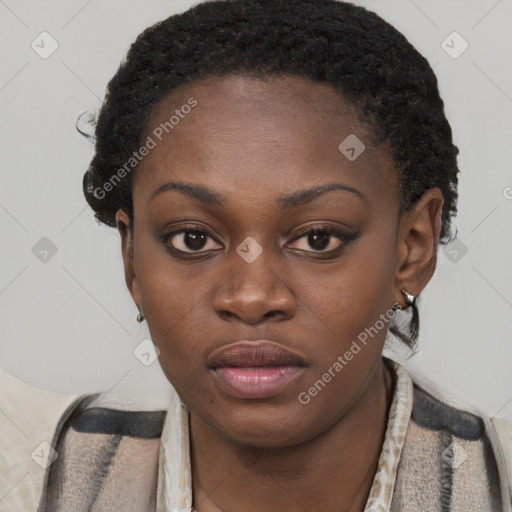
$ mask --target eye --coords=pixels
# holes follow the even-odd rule
[[[295,239],[293,243],[292,248],[308,252],[330,253],[340,248],[354,238],[346,234],[327,227],[320,227],[309,230],[300,237]]]
[[[298,250],[312,253],[327,254],[333,253],[340,249],[358,236],[357,234],[348,234],[329,227],[316,227],[303,233],[302,236],[296,238],[289,246]],[[163,238],[163,242],[174,252],[185,254],[205,254],[220,248],[213,238],[205,231],[194,226],[192,227],[185,227],[167,234]]]
[[[172,249],[176,251],[191,254],[209,251],[217,248],[217,243],[212,243],[208,244],[208,240],[213,240],[208,234],[208,233],[195,227],[191,227],[172,232],[164,236],[164,242]]]

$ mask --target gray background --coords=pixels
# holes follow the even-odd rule
[[[0,69],[1,146],[0,183],[0,317],[1,323],[0,368],[31,384],[56,391],[80,393],[102,390],[130,391],[153,396],[167,395],[168,385],[156,361],[147,367],[132,352],[148,335],[147,327],[134,321],[137,312],[124,283],[118,232],[97,224],[81,193],[81,180],[93,151],[89,143],[75,132],[75,122],[81,111],[98,109],[106,86],[135,35],[151,24],[196,3],[189,1],[78,0],[52,1],[0,0],[0,34],[2,58]],[[403,364],[423,382],[429,382],[448,396],[485,413],[512,419],[512,348],[510,328],[512,309],[512,194],[511,152],[512,75],[510,57],[512,46],[512,1],[378,0],[357,2],[374,10],[404,33],[434,67],[460,152],[460,201],[457,221],[458,241],[446,250],[440,250],[437,273],[420,298],[422,327],[419,352]],[[33,41],[48,50],[51,40],[40,41],[43,30],[58,42],[58,49],[45,60],[30,46]],[[399,361],[408,355],[397,346],[392,353]],[[453,32],[458,32],[470,47],[456,58],[464,43]],[[53,253],[46,238],[57,248]]]

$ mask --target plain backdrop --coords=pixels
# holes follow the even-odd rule
[[[98,110],[108,83],[132,41],[145,27],[196,4],[190,1],[78,0],[46,1],[0,0],[0,110],[0,178],[0,368],[33,385],[60,392],[77,393],[112,390],[124,390],[164,396],[169,388],[157,361],[146,367],[133,353],[149,335],[145,324],[136,324],[136,310],[124,282],[118,231],[97,224],[82,194],[82,178],[93,152],[90,144],[75,131],[75,121],[81,112]],[[377,0],[356,2],[374,10],[400,30],[434,66],[460,155],[459,214],[455,222],[459,237],[452,247],[440,250],[436,275],[419,300],[422,326],[418,352],[411,358],[397,347],[390,353],[420,379],[454,400],[461,401],[489,415],[512,419],[512,345],[510,332],[512,312],[512,69],[509,62],[512,46],[512,0]],[[59,47],[45,59],[40,54],[52,49],[51,44]]]

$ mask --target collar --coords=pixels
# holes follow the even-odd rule
[[[189,410],[175,393],[169,407],[163,430],[160,448],[156,512],[194,512],[192,506],[192,478],[190,458],[189,421]],[[364,512],[389,512],[394,490],[398,465],[402,451],[412,409],[413,397],[413,386],[411,378],[403,366],[389,359],[384,358],[395,375],[396,384],[390,409],[385,437],[380,456],[378,466]]]

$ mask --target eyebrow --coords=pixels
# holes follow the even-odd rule
[[[287,195],[278,196],[277,202],[283,210],[288,210],[302,206],[314,200],[319,196],[331,191],[338,190],[346,191],[355,195],[366,201],[366,199],[361,192],[354,188],[349,186],[337,183],[332,183],[298,191]],[[206,205],[215,206],[219,207],[225,205],[228,201],[227,196],[203,186],[189,183],[177,182],[170,182],[156,189],[151,195],[149,201],[153,200],[157,196],[170,190],[176,190],[182,192]]]

